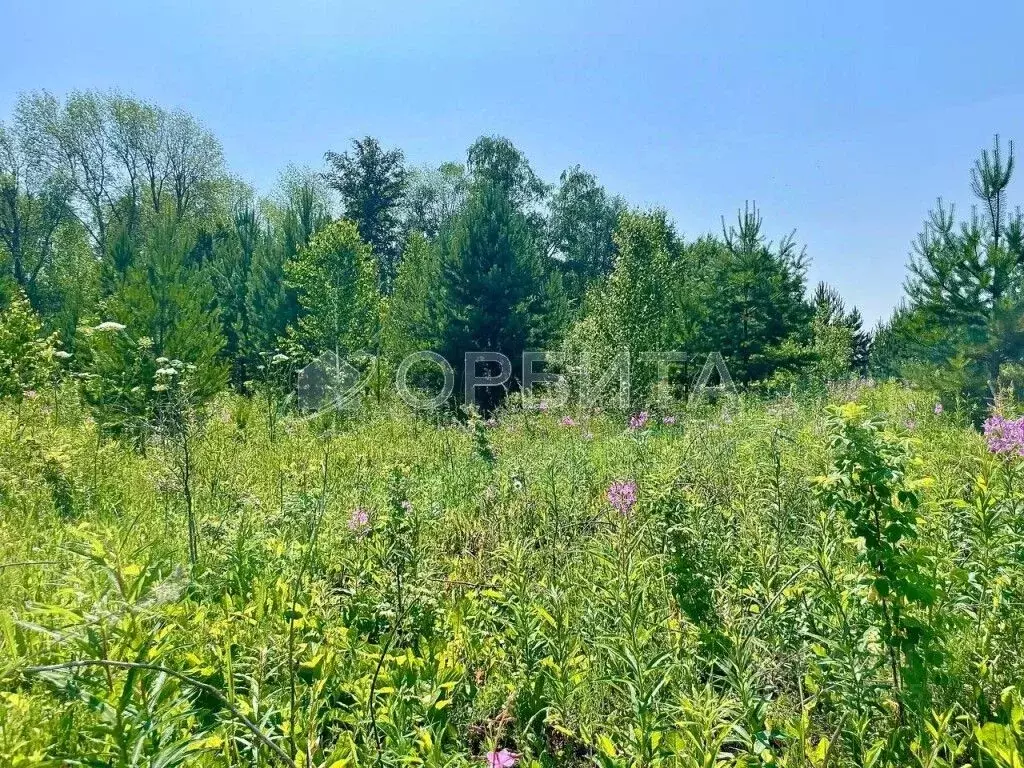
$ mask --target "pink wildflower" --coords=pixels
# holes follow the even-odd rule
[[[486,755],[488,768],[513,768],[518,761],[519,755],[504,748],[499,751],[489,751]]]
[[[999,415],[993,415],[985,421],[983,429],[990,452],[1004,454],[1015,454],[1019,456],[1024,456],[1024,418],[1015,419],[1008,419]]]
[[[549,410],[549,406],[546,400],[542,400],[538,403],[537,408],[540,412],[545,413]]]
[[[630,417],[629,424],[629,430],[639,430],[645,427],[649,419],[649,413],[645,410]]]
[[[934,406],[934,413],[937,415],[941,415],[944,410],[944,405],[940,402]]]
[[[561,425],[565,427],[573,427],[577,426],[576,421],[570,416],[565,416],[560,422]]]
[[[665,416],[662,420],[663,424],[667,426],[672,426],[676,424],[676,418],[673,416]]]
[[[623,515],[628,515],[636,504],[637,498],[637,486],[635,482],[631,480],[613,482],[607,491],[606,495],[607,499],[613,508]]]
[[[358,507],[352,511],[348,522],[348,526],[351,531],[359,531],[367,526],[369,522],[369,514],[363,507]]]

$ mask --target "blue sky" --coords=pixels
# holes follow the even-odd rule
[[[232,171],[266,191],[288,163],[320,167],[324,150],[344,148],[349,138],[369,134],[401,147],[414,165],[462,159],[473,138],[491,132],[511,137],[548,181],[578,162],[633,204],[665,206],[688,238],[716,229],[749,199],[757,202],[773,237],[795,230],[812,260],[810,280],[827,279],[872,322],[899,302],[909,246],[937,195],[967,205],[970,162],[995,133],[1024,141],[1024,57],[1019,53],[1024,3],[996,1],[974,11],[967,3],[831,2],[726,3],[580,2],[306,2],[24,2],[0,1],[0,27],[7,27],[0,69],[0,117],[8,117],[19,90],[118,88],[169,107],[186,108],[217,133]]]

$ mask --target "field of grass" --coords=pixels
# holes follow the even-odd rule
[[[202,426],[149,439],[145,452],[104,436],[72,397],[46,395],[0,406],[0,765],[195,766],[602,766],[1021,766],[1024,759],[1024,711],[1021,704],[1024,634],[1024,532],[1016,455],[991,452],[978,430],[922,392],[881,384],[832,393],[833,408],[825,400],[748,400],[629,422],[628,415],[502,412],[491,421],[443,422],[389,409],[325,423],[284,417],[272,425],[259,403],[231,396],[215,402]]]

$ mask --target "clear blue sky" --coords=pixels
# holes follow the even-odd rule
[[[505,134],[525,151],[536,169],[551,182],[563,168],[578,162],[633,204],[665,206],[686,237],[717,229],[747,199],[757,201],[773,236],[795,229],[813,261],[810,278],[830,281],[873,322],[899,301],[909,245],[936,196],[968,203],[968,173],[973,157],[997,133],[1024,141],[1024,57],[1021,53],[1024,2],[992,2],[973,11],[966,2],[676,2],[455,2],[236,2],[19,2],[0,0],[0,20],[5,48],[0,59],[0,115],[7,118],[19,90],[117,88],[194,114],[220,137],[231,170],[266,191],[289,162],[319,167],[324,150],[343,148],[350,137],[370,134],[401,148],[414,165],[462,158],[473,138],[485,133]]]

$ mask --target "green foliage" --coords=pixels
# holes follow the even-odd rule
[[[799,369],[799,363],[783,344],[787,341],[805,342],[813,312],[805,296],[806,259],[790,237],[775,245],[765,239],[762,230],[762,219],[756,207],[747,207],[737,216],[737,225],[724,231],[724,248],[711,270],[708,300],[710,310],[704,332],[708,346],[724,355],[733,377],[741,381],[752,381],[768,377],[776,371]]]
[[[56,360],[58,340],[56,334],[47,335],[39,318],[33,310],[24,294],[19,292],[13,295],[0,309],[0,397],[12,397],[19,400],[28,392],[34,392],[49,383],[57,366]]]
[[[918,536],[917,510],[920,502],[915,483],[908,478],[910,463],[906,442],[883,430],[882,422],[868,417],[864,406],[849,404],[830,412],[831,448],[836,454],[830,473],[820,482],[827,507],[843,514],[850,523],[852,535],[864,543],[858,558],[866,565],[870,602],[880,643],[887,653],[894,698],[898,705],[901,724],[905,723],[907,708],[919,715],[927,715],[930,705],[929,678],[942,667],[941,634],[931,613],[941,594],[925,550],[913,545]]]
[[[953,207],[946,207],[940,199],[918,238],[906,288],[911,311],[919,313],[923,322],[898,325],[910,342],[925,350],[929,364],[946,369],[965,388],[963,394],[976,401],[993,398],[998,388],[1002,365],[1020,360],[1024,353],[1024,298],[1021,293],[1024,276],[1024,222],[1019,211],[1013,212],[1006,198],[1015,165],[1012,142],[1005,158],[997,135],[991,154],[984,150],[972,171],[972,191],[980,205],[982,215],[974,214],[968,221],[957,223]],[[928,349],[929,338],[938,335],[949,343]],[[956,369],[967,369],[958,376]]]
[[[162,214],[151,230],[137,261],[129,270],[124,284],[111,298],[106,307],[106,316],[127,327],[130,334],[149,348],[154,356],[181,360],[196,367],[196,387],[203,397],[209,397],[224,386],[225,372],[221,357],[224,341],[215,306],[215,294],[209,274],[192,263],[192,251],[196,244],[196,237],[191,227],[172,214]]]
[[[328,224],[314,235],[307,246],[301,249],[296,259],[286,265],[286,275],[290,284],[297,292],[300,314],[291,331],[292,339],[308,354],[314,356],[326,350],[344,355],[374,348],[378,330],[380,297],[377,288],[377,272],[370,248],[360,237],[356,225],[347,219]]]
[[[495,412],[496,421],[436,425],[390,409],[336,425],[332,432],[285,414],[275,428],[262,412],[273,404],[232,394],[197,411],[185,367],[168,360],[148,383],[155,403],[144,455],[102,436],[64,389],[59,412],[43,399],[0,403],[0,503],[15,514],[0,516],[0,761],[15,765],[51,760],[143,765],[368,764],[479,765],[489,750],[509,749],[526,765],[1017,765],[1021,759],[1020,606],[1019,456],[991,456],[969,425],[930,410],[930,396],[894,386],[861,387],[852,403],[828,410],[821,400],[740,400],[726,415],[703,410],[680,414],[678,424],[624,434],[621,417],[577,415],[580,427],[563,426],[560,413]],[[613,480],[636,480],[638,502],[623,515],[605,497]],[[902,421],[913,411],[920,442],[910,440]],[[110,327],[93,334],[126,337]]]
[[[441,337],[441,321],[438,315],[442,308],[437,295],[442,288],[440,252],[438,247],[428,241],[424,235],[418,232],[413,232],[406,243],[392,295],[388,299],[386,318],[384,328],[384,348],[393,360],[400,360],[411,353],[433,348]]]
[[[629,376],[632,382],[630,397],[634,404],[644,404],[652,399],[659,372],[656,356],[670,350],[673,291],[670,245],[672,236],[663,213],[630,213],[622,214],[614,236],[617,252],[614,269],[606,283],[591,296],[588,315],[574,329],[568,341],[569,355],[593,381],[581,383],[597,386],[604,371],[614,369],[623,363],[622,356],[628,355]],[[583,395],[588,401],[597,399],[598,392],[588,391]]]
[[[331,168],[325,177],[330,185],[340,193],[345,217],[356,223],[360,237],[371,247],[377,266],[382,292],[389,292],[397,270],[400,248],[400,206],[404,197],[407,172],[404,167],[404,155],[400,149],[384,150],[375,138],[367,137],[352,141],[353,151],[340,154],[328,151],[325,157]]]
[[[577,308],[581,305],[586,292],[594,282],[609,274],[613,269],[616,251],[613,235],[620,216],[627,207],[620,198],[610,198],[592,175],[576,166],[561,173],[559,186],[551,197],[548,230],[549,247],[564,273],[566,290],[571,305]]]
[[[554,336],[553,322],[558,322],[558,313],[553,310],[560,298],[560,285],[553,281],[544,263],[527,217],[515,207],[504,187],[484,182],[474,192],[458,220],[440,242],[441,281],[435,290],[441,291],[441,352],[461,374],[464,353],[476,351],[501,352],[512,361],[514,376],[518,377],[524,350],[539,347]],[[490,393],[490,404],[496,402],[496,393]]]

